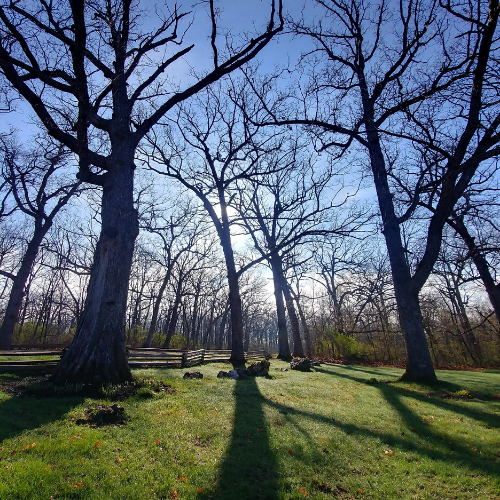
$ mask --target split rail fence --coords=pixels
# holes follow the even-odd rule
[[[187,367],[212,362],[229,362],[231,350],[207,350],[203,349],[195,350],[164,349],[156,348],[133,348],[128,345],[127,350],[130,368],[147,367]],[[68,344],[53,344],[51,345],[22,345],[0,346],[0,371],[18,371],[35,370],[52,371],[63,356]],[[245,352],[245,361],[263,359],[270,356],[265,350]]]

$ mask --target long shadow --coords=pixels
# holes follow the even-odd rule
[[[65,414],[75,407],[81,404],[84,400],[83,396],[63,397],[31,397],[3,396],[0,400],[0,444],[6,439],[14,437],[26,430],[31,430],[59,419]]]
[[[389,383],[379,383],[374,386],[382,390],[386,390],[386,395],[395,394],[399,397],[408,397],[427,404],[431,404],[443,410],[457,413],[495,428],[500,427],[500,420],[497,415],[489,412],[483,411],[459,404],[432,394],[426,394],[409,390],[402,386],[392,384],[398,380],[394,380]],[[315,371],[347,379],[364,384],[367,384],[367,379],[344,373],[330,371],[315,367]],[[433,388],[445,389],[449,391],[454,391],[464,388],[461,386],[447,382],[441,382]],[[469,405],[474,401],[468,401]],[[400,383],[405,385],[405,382]]]
[[[500,470],[497,463],[485,460],[481,455],[473,454],[473,448],[481,449],[481,441],[471,442],[469,448],[458,440],[434,431],[430,426],[426,424],[415,414],[410,415],[401,409],[406,420],[409,424],[413,424],[413,430],[400,435],[381,431],[375,431],[371,429],[339,420],[335,418],[290,407],[267,399],[265,404],[276,409],[281,413],[285,413],[289,424],[294,425],[292,417],[296,416],[315,421],[326,423],[342,430],[349,435],[378,439],[390,447],[394,447],[402,451],[418,453],[431,459],[450,463],[472,471],[480,471],[492,476],[500,477]]]
[[[204,499],[213,498],[219,500],[273,499],[277,498],[277,465],[276,458],[271,448],[264,412],[264,399],[253,376],[247,379],[236,381],[234,392],[235,404],[233,431],[230,444],[220,468],[220,478],[215,491],[200,494],[199,498]]]

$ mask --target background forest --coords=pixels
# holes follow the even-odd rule
[[[254,29],[226,3],[202,2],[183,13],[172,5],[156,15],[140,2],[87,2],[85,14],[89,43],[102,62],[81,51],[90,62],[82,66],[93,111],[82,111],[78,71],[76,49],[61,33],[79,34],[74,20],[48,2],[1,2],[0,21],[2,106],[0,148],[0,309],[3,320],[0,343],[62,343],[71,341],[79,325],[84,323],[87,292],[104,238],[114,238],[114,227],[103,224],[100,212],[110,206],[103,195],[112,170],[102,158],[113,158],[116,141],[113,121],[120,113],[118,90],[107,90],[106,56],[118,61],[119,48],[105,33],[115,34],[129,8],[133,11],[134,48],[125,57],[152,50],[140,63],[124,63],[130,112],[125,118],[127,131],[139,137],[133,150],[133,206],[138,218],[125,312],[125,343],[131,346],[233,349],[234,329],[241,329],[244,350],[265,349],[284,358],[303,355],[405,365],[410,328],[421,320],[433,366],[500,366],[500,242],[498,153],[500,140],[498,2],[373,2],[313,1],[303,11],[298,2],[271,5],[272,25],[266,13],[255,13]],[[36,35],[38,29],[58,40],[49,50]],[[54,125],[33,105],[29,92],[43,103]],[[267,37],[258,51],[247,56],[261,40],[250,29]],[[185,85],[194,91],[173,103]]]

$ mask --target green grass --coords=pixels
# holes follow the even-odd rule
[[[173,394],[144,391],[124,402],[128,425],[93,428],[75,424],[89,406],[107,402],[80,397],[48,398],[11,397],[0,392],[0,498],[4,500],[67,499],[215,499],[219,500],[272,499],[500,499],[500,400],[486,397],[500,393],[500,371],[463,372],[459,371],[437,372],[442,384],[433,388],[393,381],[402,373],[400,369],[322,365],[310,373],[277,371],[286,364],[272,359],[270,377],[237,381],[215,378],[218,371],[228,365],[209,365],[195,368],[205,374],[204,380],[182,380],[183,369],[136,370],[136,376],[157,378],[176,388]],[[0,375],[0,382],[17,375]]]

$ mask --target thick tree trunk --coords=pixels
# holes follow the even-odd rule
[[[28,245],[26,252],[23,258],[18,272],[13,281],[8,303],[2,325],[0,328],[0,345],[9,346],[12,344],[12,339],[15,326],[18,321],[19,314],[21,309],[25,286],[37,255],[41,242],[52,224],[47,224],[37,228],[36,227],[32,238]]]
[[[287,361],[292,358],[288,340],[288,335],[286,321],[286,315],[281,281],[282,281],[280,270],[279,262],[274,254],[271,258],[270,262],[273,275],[274,289],[274,293],[276,305],[278,324],[278,358]]]
[[[400,321],[406,343],[407,359],[406,371],[402,378],[410,381],[433,383],[437,381],[432,362],[424,330],[418,295],[419,290],[413,290],[409,266],[405,257],[405,251],[402,242],[399,224],[395,211],[392,194],[389,187],[386,168],[378,134],[373,121],[373,105],[368,96],[368,90],[362,76],[360,80],[367,134],[367,140],[371,166],[383,225],[383,231],[388,251]]]
[[[133,204],[133,179],[134,169],[133,160],[125,164],[117,165],[115,169],[106,173],[102,196],[102,230],[95,254],[84,310],[72,344],[53,373],[52,380],[57,383],[83,383],[98,386],[125,382],[132,379],[124,346],[128,284],[131,268],[134,245],[138,232],[138,215]]]
[[[418,293],[413,292],[409,286],[401,283],[402,280],[395,279],[393,274],[399,317],[405,340],[407,353],[406,370],[402,377],[403,380],[414,381],[428,383],[434,383],[437,381],[432,364],[427,342],[423,328],[423,322],[419,302]]]

